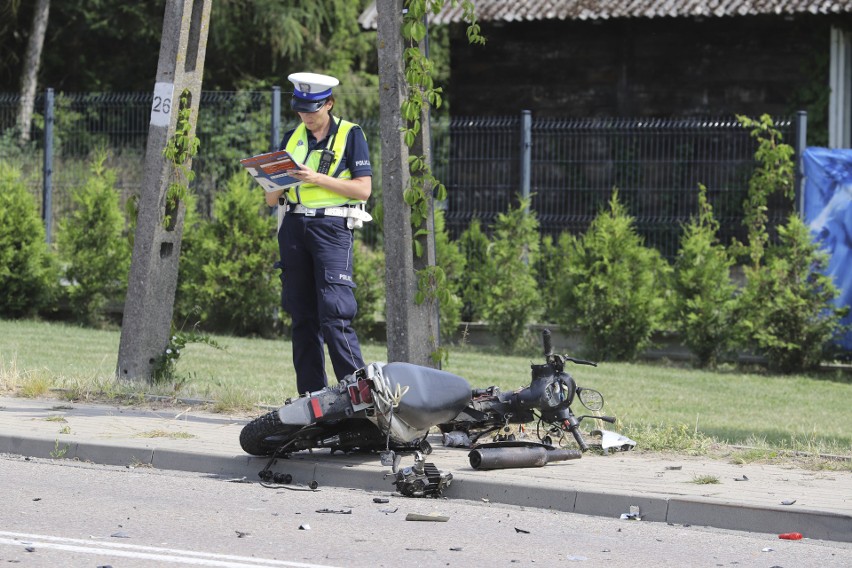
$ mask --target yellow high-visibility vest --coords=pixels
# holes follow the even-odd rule
[[[320,208],[352,204],[363,203],[363,201],[350,199],[337,193],[314,184],[305,183],[298,186],[292,187],[287,192],[288,201],[292,203],[300,203],[306,207],[313,208]],[[291,154],[296,161],[314,170],[318,168],[322,152],[321,148],[308,152],[308,132],[303,122],[295,130],[288,141],[285,149]],[[348,168],[337,172],[344,153],[349,132],[358,125],[338,118],[338,131],[333,135],[333,143],[331,150],[335,153],[328,174],[339,179],[351,179],[351,173]]]

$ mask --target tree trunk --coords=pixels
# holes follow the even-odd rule
[[[33,18],[33,22],[22,69],[21,93],[18,116],[19,138],[21,144],[30,141],[30,125],[34,109],[36,91],[38,80],[38,73],[48,20],[50,0],[37,0]]]

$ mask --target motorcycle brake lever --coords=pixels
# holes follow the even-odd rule
[[[581,365],[586,365],[596,367],[598,366],[596,362],[585,360],[573,358],[574,357],[565,356],[564,359],[573,363]]]

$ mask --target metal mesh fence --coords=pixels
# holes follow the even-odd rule
[[[721,225],[722,239],[743,238],[742,209],[754,163],[755,140],[735,119],[573,119],[532,117],[529,193],[543,234],[582,233],[617,188],[647,243],[671,258],[676,252],[681,225],[697,212],[697,184],[704,184]],[[522,190],[521,115],[506,117],[457,117],[432,122],[434,172],[450,191],[444,205],[447,229],[454,239],[478,217],[486,230],[496,216],[507,209]],[[152,98],[152,93],[58,93],[55,106],[52,202],[54,224],[70,210],[72,189],[85,182],[89,159],[100,147],[109,150],[107,165],[117,171],[116,187],[124,198],[140,189]],[[199,155],[192,161],[196,177],[193,185],[201,215],[211,215],[213,199],[239,167],[238,159],[267,150],[271,146],[272,92],[203,92],[198,108]],[[30,143],[23,148],[14,142],[18,95],[0,93],[0,159],[18,164],[40,205],[42,200],[44,95],[38,96]],[[374,196],[381,194],[379,121],[346,117],[361,124],[370,143],[374,167]],[[792,209],[789,203],[779,198],[770,204],[770,227],[778,223]],[[794,122],[785,118],[775,120],[786,141],[790,141]],[[282,133],[295,126],[296,117],[287,112],[279,126]],[[378,243],[380,227],[371,227],[364,234],[368,243]]]
[[[697,213],[698,184],[704,184],[722,230],[720,236],[725,243],[732,237],[744,238],[742,206],[755,165],[754,154],[758,142],[735,119],[585,119],[533,118],[531,128],[532,141],[529,190],[542,234],[583,233],[617,188],[621,200],[635,218],[637,231],[668,258],[675,256],[682,224]],[[446,162],[440,164],[449,192],[446,217],[451,236],[457,236],[477,217],[485,228],[521,194],[521,117],[512,117],[458,117],[450,120],[448,136],[434,138],[448,145]],[[770,227],[780,222],[792,210],[788,201],[776,198],[770,204]],[[787,141],[792,136],[793,122],[784,117],[774,122]]]

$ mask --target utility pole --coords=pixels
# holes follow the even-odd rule
[[[192,111],[190,135],[194,136],[199,104],[212,0],[167,0],[145,158],[143,182],[141,189],[128,289],[124,310],[116,376],[121,379],[150,380],[156,360],[166,349],[169,339],[178,271],[185,207],[182,201],[168,211],[166,197],[176,166],[162,153],[175,132],[183,93],[188,93],[186,108]]]
[[[399,127],[402,123],[401,106],[407,87],[404,77],[403,51],[404,47],[401,31],[403,12],[403,0],[377,0],[377,28],[382,154],[383,204],[383,224],[386,259],[386,300],[388,361],[404,361],[425,366],[435,366],[430,354],[439,346],[438,310],[436,302],[426,301],[419,305],[413,301],[418,288],[416,270],[434,263],[434,227],[427,227],[428,233],[423,257],[414,259],[410,209],[403,199],[403,194],[410,181],[408,165],[409,151]],[[429,141],[428,120],[422,120],[424,136],[414,150],[425,156]]]

